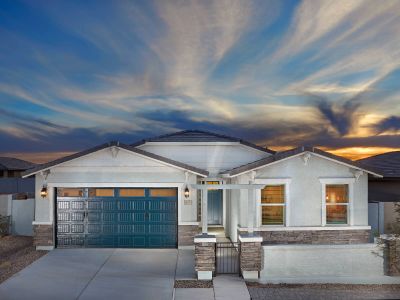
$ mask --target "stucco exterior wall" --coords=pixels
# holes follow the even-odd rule
[[[172,143],[167,143],[155,144],[149,143],[138,147],[144,150],[150,152],[200,168],[209,171],[212,177],[222,171],[227,170],[271,155],[268,153],[264,152],[236,143],[219,143],[214,145],[197,143],[195,145],[180,143],[176,144]]]
[[[35,196],[36,200],[35,213],[35,222],[53,222],[54,218],[54,188],[59,187],[178,187],[178,223],[193,222],[197,221],[197,215],[196,194],[194,190],[190,190],[190,197],[185,199],[183,193],[186,184],[197,183],[197,175],[189,173],[187,183],[186,178],[185,171],[135,154],[124,150],[120,149],[117,156],[113,157],[109,149],[105,149],[65,163],[59,166],[52,168],[47,178],[46,182],[48,186],[48,195],[44,200],[40,195],[40,191],[45,181],[44,177],[39,172],[36,176],[35,185]]]
[[[272,283],[328,283],[332,282],[345,283],[379,283],[391,279],[384,275],[384,261],[382,257],[382,250],[375,244],[358,244],[356,245],[287,245],[263,246],[264,252],[264,263],[263,268],[260,274],[260,281]],[[381,256],[376,255],[372,252],[379,253]]]
[[[319,179],[334,178],[341,178],[353,180],[353,226],[368,226],[368,175],[364,173],[356,180],[353,171],[348,167],[340,164],[317,156],[312,154],[306,166],[301,156],[291,158],[257,170],[255,178],[257,182],[261,183],[263,179],[287,179],[290,181],[289,186],[289,209],[290,211],[287,222],[293,227],[300,226],[309,227],[322,225],[322,185]],[[247,227],[247,191],[242,190],[234,193],[240,193],[240,226]],[[249,174],[244,174],[237,177],[237,183],[248,183],[249,179]],[[260,215],[260,206],[258,206],[257,216],[259,225],[261,224]]]

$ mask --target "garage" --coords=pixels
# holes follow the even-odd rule
[[[57,188],[56,195],[56,247],[63,248],[92,248],[96,247],[111,248],[177,248],[177,188],[129,188],[121,187],[119,188]]]

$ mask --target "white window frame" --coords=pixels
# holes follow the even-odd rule
[[[257,211],[256,218],[256,223],[258,227],[286,227],[290,226],[290,190],[289,185],[290,187],[291,178],[271,178],[267,179],[255,179],[255,184],[265,184],[265,186],[284,185],[284,195],[285,197],[283,205],[284,207],[284,220],[283,225],[263,225],[261,215],[262,211],[261,194],[261,189],[256,190]],[[282,206],[282,204],[270,204],[267,206]]]
[[[354,186],[355,178],[320,178],[319,180],[321,184],[322,188],[321,203],[322,207],[321,218],[321,225],[324,226],[331,227],[350,226],[354,226]],[[347,215],[347,224],[327,224],[326,221],[326,185],[340,185],[340,184],[344,185],[344,184],[348,185],[348,201],[347,208],[348,206]]]

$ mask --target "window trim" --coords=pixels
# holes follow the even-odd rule
[[[255,179],[255,184],[265,184],[265,186],[270,185],[284,185],[284,193],[285,197],[283,205],[284,207],[284,221],[282,225],[263,225],[261,216],[262,212],[261,195],[261,189],[257,189],[256,192],[257,209],[256,220],[257,227],[269,227],[267,228],[276,227],[286,227],[290,226],[290,186],[291,178],[267,178],[261,179]],[[271,204],[267,206],[282,206],[282,204]]]
[[[354,226],[354,186],[355,178],[319,178],[321,185],[322,192],[321,195],[321,226],[332,227],[350,226]],[[348,207],[347,214],[347,224],[326,224],[326,205],[327,207],[326,198],[326,185],[338,185],[341,184],[348,184],[348,200],[347,209]]]

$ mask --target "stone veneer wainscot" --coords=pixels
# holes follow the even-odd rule
[[[263,245],[278,244],[332,244],[336,245],[345,244],[360,244],[369,242],[370,233],[370,229],[356,229],[352,230],[289,230],[285,231],[281,230],[277,231],[257,231],[257,234],[263,238]],[[247,232],[238,230],[239,235]]]
[[[53,238],[53,225],[35,224],[34,226],[33,224],[34,238],[34,245],[37,247],[47,247],[52,246],[54,245]]]

